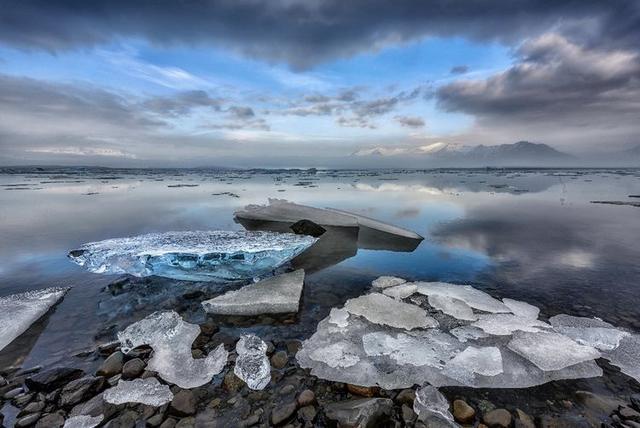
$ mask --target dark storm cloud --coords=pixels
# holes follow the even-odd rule
[[[220,111],[222,100],[213,98],[206,92],[202,90],[193,90],[181,92],[172,96],[156,97],[149,99],[144,102],[144,107],[156,113],[166,115],[179,116],[189,114],[194,108],[203,107],[208,107],[215,111]]]
[[[419,117],[403,116],[396,116],[395,118],[397,122],[398,122],[403,126],[413,128],[417,128],[424,127],[425,123],[423,119]]]
[[[592,42],[632,46],[640,44],[639,33],[640,2],[633,0],[604,1],[598,0],[526,0],[496,1],[438,0],[427,2],[408,0],[393,1],[379,0],[324,0],[320,1],[270,0],[231,0],[184,2],[149,0],[132,1],[124,0],[66,0],[25,0],[19,2],[4,0],[0,4],[0,40],[15,46],[44,49],[53,51],[107,42],[117,37],[142,37],[158,44],[213,44],[232,48],[251,56],[278,62],[286,62],[296,68],[305,68],[321,62],[427,36],[463,36],[478,40],[499,40],[510,44],[558,25],[571,26],[576,33],[585,33],[586,26],[593,29],[588,35]],[[575,25],[579,20],[589,20],[583,25]]]

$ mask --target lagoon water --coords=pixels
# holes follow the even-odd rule
[[[25,367],[67,364],[90,368],[99,363],[84,353],[114,338],[116,331],[158,309],[175,309],[193,322],[204,318],[198,302],[227,290],[229,285],[169,280],[155,277],[141,279],[93,274],[70,262],[65,255],[82,243],[151,232],[190,230],[240,230],[244,227],[234,221],[232,212],[248,204],[265,204],[268,198],[280,198],[307,205],[349,210],[413,230],[426,237],[417,248],[363,249],[346,237],[337,237],[331,249],[300,262],[308,271],[300,312],[294,319],[220,320],[224,331],[252,331],[266,338],[306,338],[315,331],[315,325],[334,307],[365,292],[371,281],[381,275],[394,275],[410,279],[473,284],[495,296],[523,300],[540,307],[543,319],[561,313],[598,318],[640,333],[640,207],[592,204],[593,200],[640,201],[628,196],[640,194],[640,170],[552,170],[548,169],[385,171],[230,171],[188,170],[117,170],[90,168],[5,168],[0,170],[0,296],[51,286],[73,287],[60,305],[0,354],[0,369],[15,365]],[[524,400],[523,406],[552,407],[576,389],[587,389],[622,398],[640,390],[639,384],[604,363],[604,378],[548,384],[531,390],[521,396],[498,391],[477,391],[497,402]]]

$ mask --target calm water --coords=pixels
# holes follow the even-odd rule
[[[371,280],[380,275],[389,274],[414,279],[472,283],[498,297],[513,297],[540,306],[543,318],[559,313],[597,317],[640,332],[640,207],[590,204],[590,200],[629,200],[628,195],[640,194],[640,170],[458,170],[407,172],[399,171],[336,171],[264,173],[254,172],[98,170],[73,169],[9,171],[0,172],[0,295],[53,286],[73,286],[63,302],[16,343],[0,353],[0,367],[69,364],[91,367],[97,362],[80,356],[69,358],[113,338],[116,330],[160,308],[173,308],[195,321],[203,318],[198,301],[225,291],[225,286],[150,278],[140,280],[90,274],[66,259],[67,252],[85,242],[137,234],[175,230],[242,229],[233,219],[233,211],[249,203],[264,204],[269,196],[304,204],[350,210],[412,229],[427,238],[413,251],[359,249],[353,240],[338,236],[328,249],[298,262],[308,270],[301,311],[295,319],[220,320],[227,330],[253,330],[266,337],[306,338],[331,308],[363,293]],[[607,378],[571,384],[570,388],[588,388],[623,395],[640,390],[638,383],[607,369]],[[541,395],[550,388],[563,389],[562,384],[537,388]]]

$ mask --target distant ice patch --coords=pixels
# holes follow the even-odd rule
[[[123,331],[117,334],[122,351],[126,354],[136,347],[143,345],[150,345],[154,351],[152,358],[148,361],[147,370],[156,371],[161,378],[170,383],[175,384],[182,388],[194,388],[210,382],[215,375],[221,372],[227,362],[228,353],[221,344],[206,357],[201,359],[193,359],[191,351],[192,343],[200,333],[200,329],[198,325],[187,323],[175,311],[166,311],[162,312],[156,312],[141,320],[129,326]]]
[[[52,288],[30,291],[23,293],[0,297],[0,350],[2,350],[40,318],[66,294],[69,288],[64,288],[52,287]]]
[[[155,275],[182,280],[204,281],[249,279],[266,274],[299,254],[312,245],[318,239],[304,235],[259,231],[187,231],[179,232],[154,233],[132,237],[112,239],[85,244],[69,253],[69,259],[95,273],[112,274],[129,274],[140,277]]]

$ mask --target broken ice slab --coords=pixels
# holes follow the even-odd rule
[[[581,344],[594,347],[602,351],[612,350],[618,347],[622,338],[631,334],[616,328],[612,325],[596,318],[577,317],[564,314],[560,314],[550,318],[549,321],[555,330]]]
[[[600,357],[600,352],[596,349],[592,347],[579,344],[567,337],[561,334],[553,332],[532,332],[516,331],[508,344],[508,348],[530,361],[542,370],[547,371],[559,370],[584,362],[596,359]]]
[[[489,334],[498,336],[503,335],[509,335],[516,331],[537,332],[551,328],[551,326],[543,322],[536,319],[526,318],[510,314],[499,313],[497,314],[480,314],[477,321],[471,324],[471,326],[479,328]]]
[[[495,313],[510,313],[512,310],[503,303],[484,292],[467,285],[462,285],[439,282],[416,282],[417,292],[429,296],[434,295],[438,295],[461,300],[471,307],[481,311]]]
[[[417,414],[420,421],[426,422],[428,426],[438,427],[442,426],[455,427],[459,427],[454,421],[453,415],[449,412],[449,402],[436,388],[430,385],[426,385],[416,390],[416,395],[413,406],[413,410]]]
[[[359,244],[365,248],[375,249],[396,246],[398,251],[412,251],[424,238],[416,233],[406,229],[350,212],[331,208],[323,209],[297,204],[285,200],[275,199],[269,199],[269,205],[249,205],[233,214],[240,221],[271,223],[285,223],[289,225],[303,219],[309,220],[322,226],[350,228],[359,230]]]
[[[448,376],[459,381],[463,384],[474,384],[476,374],[489,377],[496,376],[503,373],[502,355],[498,347],[478,347],[470,346],[446,363],[444,373]]]
[[[633,378],[638,382],[640,382],[640,366],[638,362],[640,359],[640,335],[636,334],[631,334],[622,338],[619,344],[615,349],[603,351],[603,357],[609,360],[610,363],[620,368],[622,372]]]
[[[379,290],[384,289],[406,283],[407,281],[404,279],[392,276],[380,276],[372,282],[372,287]]]
[[[382,293],[397,300],[401,300],[410,296],[416,292],[417,288],[415,284],[409,283],[399,285],[383,289]]]
[[[160,377],[166,381],[182,388],[194,388],[210,382],[215,375],[221,372],[227,362],[228,354],[223,345],[219,345],[204,358],[194,359],[191,352],[192,343],[200,333],[200,329],[198,325],[187,323],[175,311],[166,311],[164,312],[156,312],[141,320],[129,326],[117,335],[121,345],[122,352],[126,354],[138,346],[147,345],[152,346],[154,353],[147,366],[148,370],[157,372]]]
[[[347,327],[348,323],[349,313],[344,309],[332,308],[330,312],[329,318],[329,322],[334,324],[340,327]]]
[[[236,351],[238,355],[234,369],[234,374],[244,381],[250,389],[257,390],[262,390],[267,386],[271,379],[270,365],[268,357],[266,356],[267,346],[265,342],[255,335],[242,335],[236,345]]]
[[[425,310],[413,305],[401,302],[379,293],[372,293],[347,301],[344,308],[350,313],[354,315],[361,316],[374,323],[409,330],[416,328],[430,328],[439,326],[437,321],[428,315]]]
[[[1,297],[0,298],[0,351],[8,345],[20,335],[26,331],[29,327],[46,313],[65,295],[69,288],[63,288],[54,287]]]
[[[434,308],[441,311],[445,314],[453,317],[459,320],[474,321],[478,318],[473,312],[472,308],[465,303],[464,301],[444,295],[433,294],[428,296],[428,304]]]
[[[93,416],[85,415],[79,415],[68,418],[64,423],[63,428],[94,428],[98,426],[102,421],[105,417],[102,415]]]
[[[105,402],[117,405],[129,403],[139,403],[154,407],[158,407],[168,403],[173,399],[173,395],[168,385],[161,384],[156,378],[151,377],[144,379],[135,379],[131,381],[120,380],[116,386],[105,391],[103,395]]]
[[[452,329],[450,332],[453,335],[461,342],[466,342],[469,340],[475,340],[490,337],[490,335],[477,327],[464,325]]]
[[[462,348],[455,338],[446,333],[436,329],[432,329],[427,331],[410,334],[401,333],[391,334],[380,332],[367,333],[362,338],[362,342],[365,353],[369,356],[387,356],[400,365],[429,366],[436,368],[444,368],[443,362],[454,358]]]
[[[201,302],[204,309],[208,313],[224,315],[255,315],[271,313],[289,313],[298,311],[305,275],[304,270],[299,270],[283,274],[262,280],[206,301]]]
[[[540,309],[532,305],[525,302],[507,298],[501,299],[505,305],[510,309],[513,314],[520,317],[532,319],[537,319],[540,311]]]
[[[154,233],[132,237],[112,239],[85,244],[69,253],[69,259],[95,273],[116,274],[129,274],[140,277],[155,275],[176,279],[197,281],[236,280],[254,278],[268,273],[299,254],[316,242],[316,238],[296,234],[255,231],[187,231],[179,232]]]

